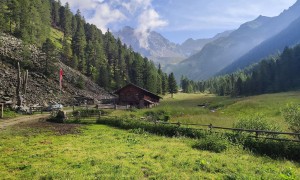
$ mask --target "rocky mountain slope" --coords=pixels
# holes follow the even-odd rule
[[[264,41],[280,32],[286,28],[292,22],[300,16],[300,1],[299,1],[288,9],[283,12],[278,16],[274,17],[268,17],[260,16],[256,19],[252,21],[246,23],[242,25],[236,30],[227,37],[218,39],[210,43],[206,44],[200,52],[183,61],[177,65],[169,69],[169,71],[173,71],[179,78],[183,74],[189,78],[195,80],[201,80],[206,79],[211,77],[224,68],[232,63],[258,45]]]
[[[59,102],[66,104],[73,104],[73,97],[81,95],[99,100],[112,97],[110,93],[107,92],[82,74],[60,62],[55,63],[56,69],[51,77],[47,77],[42,73],[42,69],[45,63],[45,55],[37,48],[31,45],[25,45],[22,41],[7,34],[1,34],[0,37],[0,101],[9,102],[7,101],[16,102],[17,70],[16,66],[19,61],[22,67],[30,67],[28,80],[27,93],[24,98],[27,105],[32,104],[46,104],[52,101]],[[62,68],[64,72],[62,93],[60,95],[59,80],[59,69]],[[26,47],[26,52],[29,59],[24,59],[24,47]],[[82,89],[77,86],[79,81],[83,83]]]
[[[160,34],[154,31],[150,32],[148,39],[148,47],[143,47],[141,46],[137,37],[135,34],[135,29],[128,26],[119,31],[114,33],[115,36],[121,39],[122,42],[133,48],[133,50],[138,52],[152,60],[157,64],[160,63],[163,67],[169,64],[176,64],[187,58],[195,53],[200,51],[206,44],[215,40],[219,38],[228,36],[232,31],[228,31],[219,34],[214,37],[210,38],[202,39],[197,39],[195,40],[191,38],[187,40],[181,44],[176,44],[170,41],[164,37]]]

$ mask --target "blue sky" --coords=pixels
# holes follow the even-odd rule
[[[112,31],[116,31],[127,25],[136,28],[136,35],[139,37],[141,46],[147,46],[147,38],[150,31],[156,31],[160,33],[171,41],[176,43],[180,43],[189,38],[197,39],[211,37],[218,33],[228,30],[236,29],[243,23],[254,19],[260,15],[269,16],[275,16],[280,14],[283,10],[288,8],[294,4],[297,0],[61,0],[62,4],[68,2],[73,10],[80,9],[88,22],[95,24],[104,31],[109,27]]]

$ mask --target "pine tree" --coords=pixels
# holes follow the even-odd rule
[[[55,46],[52,41],[48,38],[47,38],[45,42],[44,44],[43,42],[42,49],[45,54],[45,57],[44,72],[45,75],[48,76],[52,74],[53,74],[53,69],[54,71],[53,64],[54,62],[57,57],[56,49]]]
[[[77,54],[76,55],[78,58],[79,63],[78,64],[78,70],[82,72],[83,73],[85,72],[86,68],[85,56],[86,40],[84,28],[84,21],[82,18],[80,11],[78,10],[76,15],[77,25],[77,30],[72,40],[72,44],[73,54]]]
[[[64,33],[64,37],[67,38],[71,36],[72,34],[72,15],[69,5],[69,3],[66,3],[64,7],[64,8],[61,9],[62,12],[60,18],[60,23]]]
[[[165,73],[163,73],[162,78],[162,94],[165,95],[168,91],[169,87],[168,82],[168,75]]]
[[[8,28],[8,22],[6,16],[7,18],[7,8],[6,8],[7,6],[6,1],[0,1],[0,25],[1,23],[0,28],[0,32],[6,31]]]
[[[51,9],[51,13],[52,25],[56,27],[59,27],[60,19],[60,15],[59,10],[61,6],[60,0],[58,1],[52,0]]]
[[[171,73],[170,75],[169,73],[168,81],[169,89],[169,93],[170,93],[172,98],[173,98],[173,94],[178,92],[177,83],[175,77],[173,73]]]

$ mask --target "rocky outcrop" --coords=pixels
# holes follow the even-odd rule
[[[112,95],[79,72],[71,68],[59,61],[55,64],[56,68],[55,74],[50,78],[46,77],[41,71],[42,65],[45,60],[44,53],[36,47],[32,45],[24,45],[22,41],[12,36],[5,34],[1,34],[0,37],[0,102],[7,102],[16,103],[17,71],[17,62],[21,62],[21,64],[29,63],[31,68],[29,71],[28,83],[26,96],[24,97],[24,103],[28,105],[33,104],[38,104],[43,105],[52,102],[60,102],[64,104],[72,104],[74,100],[73,96],[83,96],[96,99],[95,100],[107,99],[112,97]],[[62,92],[60,92],[59,83],[59,69],[62,68],[64,72],[63,81]],[[80,76],[83,81],[84,85],[82,89],[78,88],[76,85]]]

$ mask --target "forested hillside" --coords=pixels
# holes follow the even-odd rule
[[[191,81],[184,77],[182,77],[181,84],[184,92],[203,91],[201,92],[208,91],[220,95],[240,96],[241,95],[251,95],[267,93],[274,92],[280,92],[292,90],[297,90],[300,86],[300,45],[298,45],[293,48],[285,48],[282,54],[276,57],[271,57],[263,60],[259,63],[251,66],[241,71],[238,71],[234,73],[216,77],[206,81],[197,82]]]
[[[160,68],[155,67],[154,63],[146,58],[142,57],[139,53],[133,52],[133,50],[122,43],[120,39],[116,39],[109,30],[104,33],[94,25],[87,23],[79,10],[73,15],[67,2],[63,7],[59,1],[51,0],[10,0],[8,1],[0,1],[0,32],[8,33],[22,39],[25,43],[34,44],[42,49],[45,53],[47,58],[47,62],[52,63],[53,60],[58,58],[64,63],[86,75],[98,84],[108,90],[116,89],[130,82],[159,94],[165,94],[168,90],[168,75],[162,72]],[[53,43],[54,40],[50,33],[54,28],[62,32],[63,36],[57,40],[59,44]],[[50,68],[45,70],[45,75],[50,76],[55,73],[55,69]]]
[[[222,70],[220,74],[232,73],[238,69],[242,69],[250,65],[258,62],[264,58],[273,55],[277,53],[282,53],[282,52],[286,46],[293,46],[300,43],[300,33],[299,35],[300,27],[300,17],[293,22],[285,29],[276,35],[270,38],[254,48],[243,56],[241,57],[232,64]]]
[[[260,44],[284,30],[289,27],[292,22],[299,18],[300,6],[300,1],[296,1],[294,5],[277,16],[272,17],[260,16],[252,21],[247,22],[241,25],[238,29],[234,31],[228,36],[224,38],[218,39],[210,43],[206,44],[202,50],[172,68],[172,71],[179,76],[184,75],[193,80],[206,80],[214,76],[222,70],[239,59],[241,57]],[[284,45],[287,46],[288,44]]]

